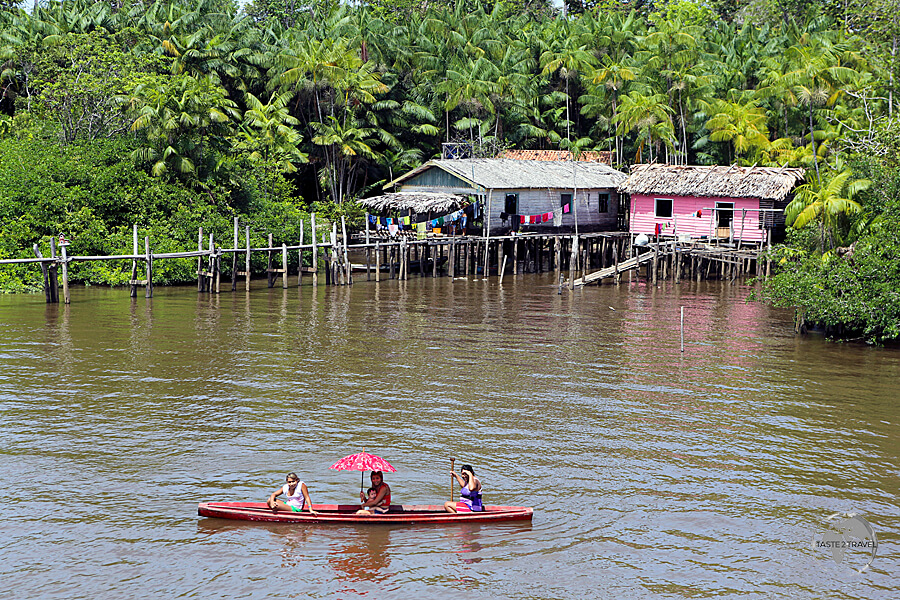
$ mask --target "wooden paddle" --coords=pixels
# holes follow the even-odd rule
[[[452,473],[451,476],[451,488],[450,501],[452,502],[454,501],[455,477]],[[451,456],[451,471],[455,473],[455,458]]]

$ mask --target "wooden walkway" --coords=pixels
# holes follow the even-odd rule
[[[602,280],[607,278],[614,277],[619,274],[639,267],[643,264],[652,261],[656,253],[652,251],[640,254],[615,265],[608,267],[574,280],[571,284],[574,287],[579,287]]]

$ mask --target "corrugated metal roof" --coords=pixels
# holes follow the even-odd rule
[[[530,150],[511,149],[502,151],[497,158],[503,158],[521,160],[560,161],[568,161],[572,160],[572,154],[567,150]],[[598,162],[611,165],[612,157],[612,152],[606,151],[586,151],[579,154],[578,160],[582,162]]]
[[[439,168],[466,181],[470,181],[485,189],[569,189],[575,185],[579,188],[616,188],[627,179],[627,175],[604,164],[600,163],[561,161],[545,161],[502,159],[455,159],[453,160],[432,160],[394,180],[385,187],[401,183],[430,168]]]

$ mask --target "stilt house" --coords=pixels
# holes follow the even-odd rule
[[[773,230],[784,225],[783,210],[790,200],[792,191],[804,178],[804,170],[800,168],[718,166],[682,166],[651,164],[633,165],[630,175],[619,189],[630,196],[630,232],[637,234],[679,236],[694,238],[728,238],[733,240],[757,242],[767,240]]]
[[[626,175],[599,161],[490,159],[467,158],[432,160],[386,184],[385,190],[398,188],[403,193],[467,196],[473,202],[479,203],[484,222],[488,225],[491,235],[501,235],[513,232],[573,232],[577,228],[579,232],[617,230],[619,223],[620,196],[617,187],[626,180]]]

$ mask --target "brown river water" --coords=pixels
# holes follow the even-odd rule
[[[595,287],[559,295],[551,275],[527,275],[486,281],[425,278],[337,287],[267,288],[200,296],[192,288],[157,288],[153,300],[130,299],[124,289],[74,288],[71,306],[44,305],[42,295],[0,297],[0,598],[444,598],[453,594],[468,598],[900,598],[900,403],[900,351],[826,342],[819,335],[795,336],[790,313],[745,300],[750,288],[716,282]],[[534,506],[533,524],[380,527],[265,525],[197,517],[198,501],[263,501],[290,470],[300,473],[316,503],[355,502],[360,474],[328,470],[337,459],[363,449],[387,458],[398,470],[385,476],[398,503],[438,504],[449,498],[449,457],[472,464],[483,482],[486,503]],[[840,563],[812,542],[835,512],[862,514],[877,534],[877,555],[865,572],[866,553],[849,549]],[[679,315],[685,307],[685,348],[680,352]]]

